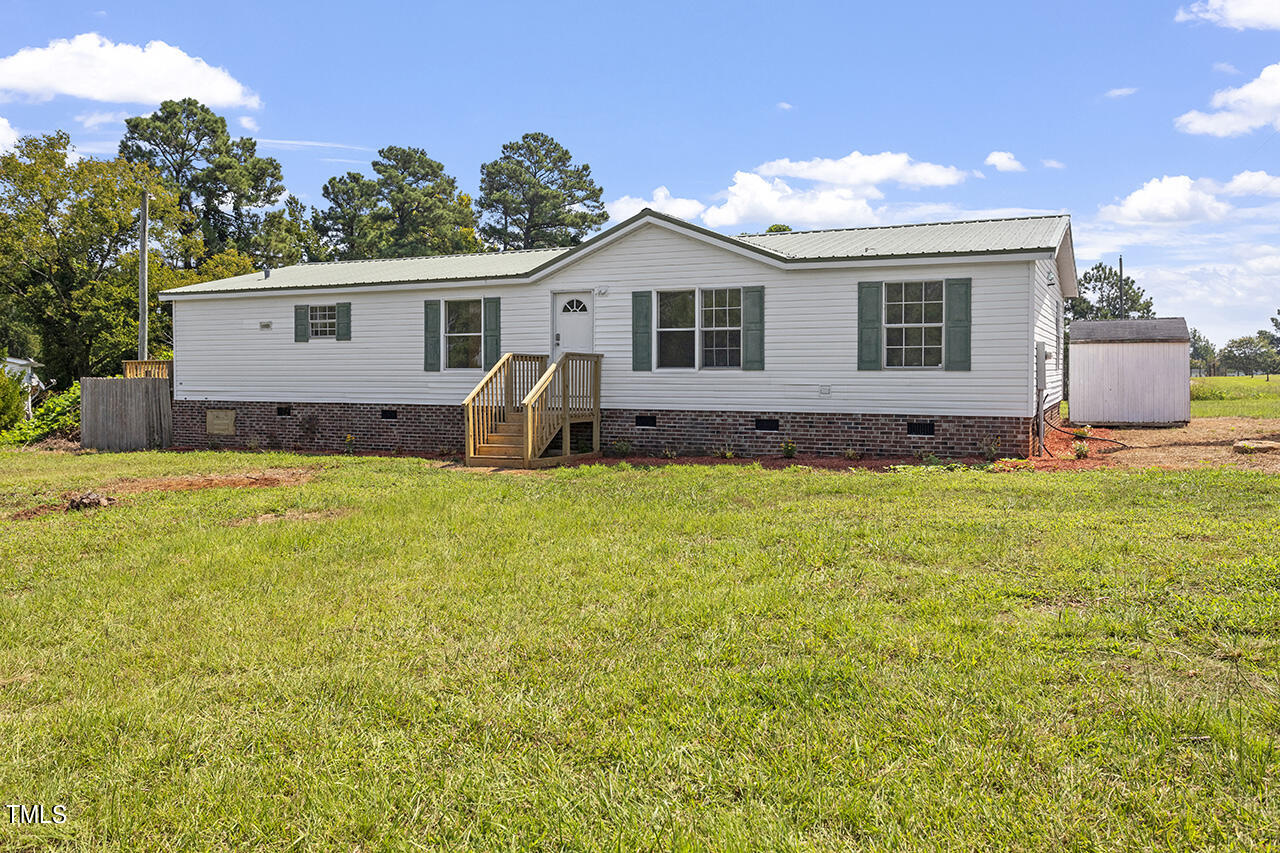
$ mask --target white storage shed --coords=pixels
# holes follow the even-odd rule
[[[1189,333],[1185,318],[1156,318],[1145,319],[1072,322],[1070,329],[1069,380],[1069,416],[1072,423],[1098,425],[1182,425],[1190,420],[1190,387]]]

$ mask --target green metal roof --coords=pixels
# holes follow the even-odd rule
[[[1044,216],[811,231],[799,231],[741,235],[736,240],[796,259],[870,258],[1005,253],[1028,251],[1054,251],[1059,247],[1070,221],[1067,215]]]
[[[440,282],[511,277],[523,275],[572,250],[567,248],[557,248],[440,256],[307,263],[186,286],[164,292],[168,294],[190,294],[292,289],[420,282]]]
[[[190,295],[416,283],[442,283],[526,278],[561,260],[586,251],[642,219],[666,223],[785,264],[825,260],[867,260],[892,258],[991,254],[1057,250],[1069,228],[1069,217],[1065,215],[863,228],[727,236],[659,212],[646,210],[574,247],[406,258],[307,263],[162,291],[161,298]]]

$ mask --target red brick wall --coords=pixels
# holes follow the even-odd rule
[[[728,445],[737,455],[777,455],[784,438],[795,442],[799,453],[835,455],[851,450],[867,456],[905,456],[931,453],[941,457],[986,455],[995,443],[1001,456],[1026,456],[1031,448],[1033,418],[1004,417],[770,412],[730,412],[614,409],[602,411],[602,442],[628,441],[636,453],[658,455],[668,448],[683,454],[706,454]],[[345,437],[352,434],[355,452],[460,453],[464,444],[462,406],[394,404],[251,402],[174,400],[174,442],[176,446],[342,451],[347,448]],[[206,435],[205,410],[236,409],[235,436]],[[907,423],[933,422],[934,436],[907,435]],[[755,430],[756,419],[778,419],[778,431]],[[636,415],[656,416],[657,427],[636,427]],[[379,416],[383,409],[395,409],[398,418],[386,421]],[[290,415],[277,416],[277,406],[290,406]]]
[[[253,402],[175,400],[173,404],[174,444],[180,447],[282,449],[331,452],[347,450],[346,435],[352,435],[354,452],[374,451],[400,453],[462,452],[464,430],[461,406],[397,404]],[[236,409],[235,435],[207,435],[205,409]],[[396,419],[381,419],[383,409],[396,410]],[[290,414],[282,416],[277,414],[277,406],[290,406]]]
[[[769,412],[693,412],[669,410],[611,410],[603,411],[602,439],[606,444],[618,440],[628,441],[636,453],[657,454],[666,449],[689,454],[709,453],[727,445],[738,455],[778,454],[784,438],[795,442],[799,453],[835,455],[850,450],[869,456],[904,456],[930,453],[940,456],[984,456],[995,443],[1001,456],[1025,456],[1030,450],[1032,418],[919,415],[899,415]],[[907,435],[907,422],[933,422],[934,436]],[[755,430],[755,419],[778,419],[778,431]],[[636,415],[656,415],[657,427],[636,427]]]

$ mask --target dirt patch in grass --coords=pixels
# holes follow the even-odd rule
[[[122,494],[157,491],[183,491],[216,488],[245,488],[296,485],[309,481],[314,475],[314,468],[288,468],[226,474],[183,475],[122,480],[109,485],[111,492]]]
[[[335,519],[350,515],[355,511],[351,508],[336,508],[327,510],[314,511],[289,510],[279,513],[269,513],[256,516],[237,519],[228,522],[228,526],[238,527],[260,525],[283,521],[311,521]]]
[[[117,499],[114,495],[132,494],[155,491],[184,491],[217,488],[246,488],[296,485],[307,482],[314,476],[315,470],[310,468],[288,468],[226,474],[183,475],[119,480],[103,487],[103,494],[80,492],[63,493],[61,502],[43,504],[11,514],[9,520],[26,520],[57,512],[67,512],[115,504]],[[102,498],[103,503],[85,503],[84,499],[89,493]]]

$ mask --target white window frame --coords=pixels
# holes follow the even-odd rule
[[[946,289],[945,279],[916,279],[884,282],[881,307],[882,315],[882,363],[885,370],[943,370],[946,362],[945,351],[946,346],[945,323]],[[905,337],[905,329],[921,329],[922,343],[920,349],[933,348],[923,344],[924,329],[937,328],[939,332],[939,363],[935,365],[890,365],[889,360],[889,349],[907,350],[907,346],[891,347],[889,341],[889,330],[894,329],[902,329]],[[889,289],[891,285],[904,286],[919,283],[922,288],[922,311],[921,322],[911,322],[889,323]],[[939,284],[942,294],[939,302],[942,309],[942,319],[936,322],[924,322],[923,314],[925,305],[931,304],[934,300],[923,300],[923,289],[930,284]],[[915,304],[900,301],[892,304],[900,305]]]
[[[308,305],[308,340],[317,339],[337,339],[338,330],[337,309],[337,303],[321,305]],[[325,312],[318,318],[317,312]],[[317,331],[318,327],[327,331]]]
[[[484,371],[484,297],[470,297],[442,298],[441,325],[441,369],[447,371]],[[448,328],[448,312],[450,303],[479,302],[480,306],[480,319],[479,330],[475,332],[449,333]],[[449,363],[449,339],[460,337],[476,337],[479,343],[478,351],[479,359],[479,366],[451,367]]]
[[[721,287],[671,287],[656,289],[654,298],[651,346],[655,371],[685,372],[707,370],[723,371],[730,370],[741,370],[745,347],[743,317],[741,312],[745,310],[743,296],[744,287],[740,285]],[[722,290],[739,290],[739,326],[705,327],[703,321],[703,292]],[[735,366],[714,366],[704,364],[703,332],[712,331],[739,331],[739,364]],[[665,331],[694,332],[694,365],[688,367],[660,366],[659,333]],[[665,328],[660,326],[660,294],[682,293],[692,292],[694,296],[694,323],[692,327]]]

